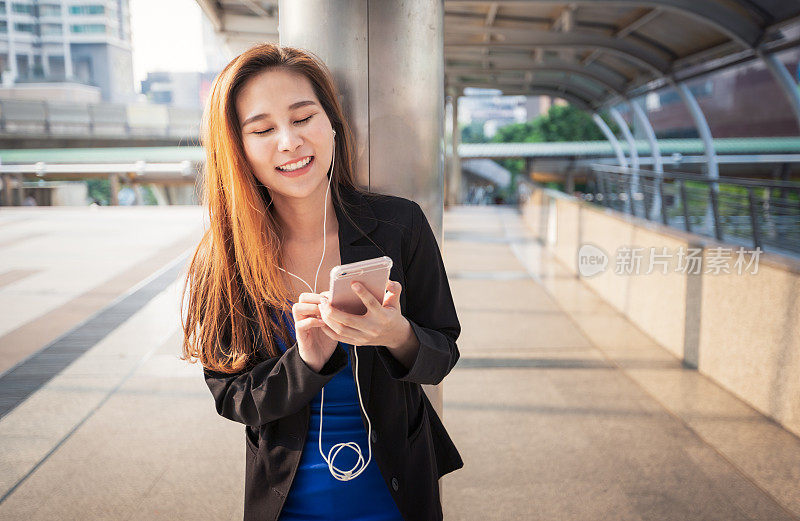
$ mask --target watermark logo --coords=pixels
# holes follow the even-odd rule
[[[648,275],[654,272],[666,275],[670,272],[693,274],[710,274],[717,275],[723,273],[729,274],[735,272],[740,275],[746,273],[753,275],[758,272],[758,262],[763,250],[759,248],[748,250],[743,247],[737,249],[721,247],[707,248],[704,253],[702,248],[692,247],[686,248],[682,246],[671,252],[665,247],[658,248],[654,247],[619,246],[613,258],[614,273],[618,275]],[[582,277],[590,277],[606,270],[612,259],[599,247],[586,243],[578,249],[578,271]]]
[[[578,270],[581,276],[589,277],[605,271],[609,263],[609,258],[607,253],[602,249],[597,246],[588,243],[583,245],[579,248],[578,255]]]

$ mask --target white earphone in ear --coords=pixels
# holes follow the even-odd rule
[[[336,133],[335,129],[331,132],[333,132],[333,136],[335,137]]]

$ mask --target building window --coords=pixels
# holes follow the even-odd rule
[[[34,24],[26,23],[15,23],[14,26],[14,30],[20,32],[24,32],[33,33],[34,31]]]
[[[12,3],[12,8],[13,12],[18,13],[33,15],[33,5],[30,4]]]
[[[92,34],[105,33],[106,31],[106,26],[103,24],[72,24],[71,27],[71,32],[74,33],[94,33]]]
[[[4,34],[8,32],[8,26],[7,21],[0,21],[0,33],[4,33]]]
[[[61,16],[61,9],[60,5],[46,4],[39,4],[39,12],[40,16]]]
[[[6,1],[0,1],[0,14],[6,14],[7,7],[6,5]]]
[[[102,5],[77,5],[75,6],[70,6],[69,9],[70,14],[75,15],[96,15],[105,13],[105,7]]]
[[[41,24],[42,35],[62,35],[62,24],[46,23]]]
[[[65,78],[65,61],[63,56],[57,55],[52,55],[48,57],[48,63],[50,72],[50,76],[54,78]]]

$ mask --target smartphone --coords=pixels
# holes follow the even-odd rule
[[[331,305],[336,308],[352,314],[362,315],[367,312],[367,308],[350,286],[353,281],[359,281],[379,302],[383,302],[385,292],[389,279],[390,270],[392,266],[392,258],[384,256],[337,266],[330,270],[330,277]]]

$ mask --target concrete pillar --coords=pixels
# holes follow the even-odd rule
[[[415,200],[422,207],[441,245],[444,190],[443,100],[444,96],[443,3],[438,0],[280,0],[279,32],[281,44],[307,49],[318,55],[334,74],[337,88],[341,94],[344,111],[353,129],[356,141],[356,171],[358,182],[375,191],[403,196]],[[441,388],[423,386],[437,411],[441,414]]]
[[[447,191],[446,197],[449,205],[457,204],[461,204],[462,177],[461,164],[460,158],[458,154],[458,147],[460,143],[460,131],[458,125],[458,103],[461,89],[452,87],[449,89],[448,98],[451,109],[450,113],[451,117],[450,125],[452,129],[449,154],[450,160],[447,175],[448,183],[446,183]]]
[[[10,70],[11,78],[9,83],[16,83],[19,76],[16,54],[16,36],[14,27],[15,25],[15,14],[13,10],[12,2],[6,2],[8,45],[8,63]]]
[[[120,187],[119,176],[115,173],[109,174],[110,192],[110,196],[109,205],[114,206],[119,205],[118,194]]]
[[[15,199],[15,204],[21,206],[23,203],[25,195],[25,190],[23,186],[24,179],[24,175],[22,173],[14,174],[15,180],[16,178],[17,195]]]
[[[74,79],[74,74],[71,53],[70,41],[71,35],[68,20],[68,5],[66,0],[61,0],[62,30],[62,42],[64,58],[65,76],[65,81],[70,81]]]
[[[135,197],[135,205],[140,206],[144,204],[141,184],[137,182],[132,182],[130,186],[134,189]]]

